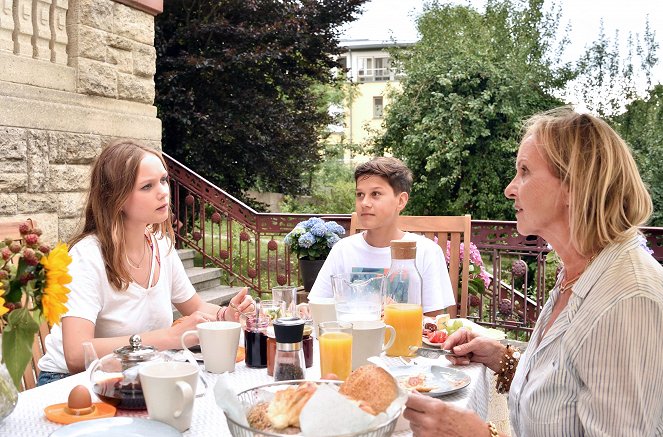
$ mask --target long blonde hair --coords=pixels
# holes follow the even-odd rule
[[[84,223],[82,231],[70,240],[70,248],[88,235],[95,235],[99,240],[108,280],[116,289],[122,291],[127,288],[132,279],[124,263],[124,257],[126,250],[122,208],[134,188],[140,163],[147,152],[158,156],[165,168],[167,167],[162,155],[156,150],[132,140],[116,140],[104,148],[92,167],[90,186],[84,214]],[[155,234],[169,237],[171,248],[174,241],[174,234],[170,218],[163,222],[151,224],[151,229]]]
[[[588,257],[614,242],[622,241],[637,232],[637,227],[646,224],[653,210],[651,198],[641,178],[630,150],[626,143],[605,121],[588,114],[580,114],[565,106],[533,116],[526,122],[524,139],[532,134],[537,140],[537,146],[549,163],[552,171],[569,189],[570,199],[570,224],[572,241],[579,253]]]

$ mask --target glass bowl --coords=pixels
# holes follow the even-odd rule
[[[271,383],[262,385],[240,392],[237,396],[242,405],[248,410],[258,403],[264,401],[264,390],[275,392],[292,386],[296,387],[306,380],[294,380]],[[239,424],[226,415],[227,423],[233,437],[287,437],[287,435],[283,434],[259,430]],[[333,437],[389,437],[393,434],[400,413],[379,427],[357,433],[341,435]],[[308,381],[310,382],[340,385],[343,381],[335,381],[328,380],[324,381]]]

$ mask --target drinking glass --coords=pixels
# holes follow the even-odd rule
[[[319,341],[321,369],[321,374],[323,377],[329,373],[333,373],[337,375],[340,380],[346,380],[352,370],[352,323],[348,322],[334,321],[319,323],[319,330],[320,334]]]
[[[296,315],[295,312],[297,300],[296,301],[297,293],[297,287],[287,285],[283,286],[277,286],[272,288],[272,299],[276,302],[284,302],[285,313],[281,316],[286,317],[292,317]]]

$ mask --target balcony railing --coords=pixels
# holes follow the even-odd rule
[[[348,230],[350,222],[350,215],[314,215],[259,213],[190,170],[180,163],[165,155],[171,177],[172,196],[177,247],[189,246],[200,254],[203,266],[212,265],[223,269],[229,284],[248,286],[259,295],[270,291],[272,286],[290,284],[301,285],[297,261],[284,246],[283,237],[299,222],[314,216],[336,221]],[[520,339],[527,339],[554,282],[557,266],[545,241],[537,237],[518,235],[515,222],[473,220],[472,225],[472,241],[480,250],[487,269],[492,274],[492,281],[486,293],[476,300],[470,310],[470,317],[485,325],[503,328],[512,332]],[[663,228],[642,228],[658,262],[663,262]]]

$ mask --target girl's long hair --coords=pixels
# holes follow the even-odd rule
[[[158,156],[166,169],[166,164],[160,152],[132,140],[116,140],[104,148],[92,167],[89,192],[84,213],[84,224],[82,230],[70,240],[70,248],[88,235],[95,235],[99,240],[107,276],[110,284],[120,291],[126,290],[132,278],[124,263],[126,250],[123,221],[124,215],[122,209],[135,185],[140,163],[147,152]],[[151,230],[159,239],[166,235],[170,238],[169,244],[171,248],[174,241],[174,234],[169,214],[168,219],[161,223],[151,223]]]

